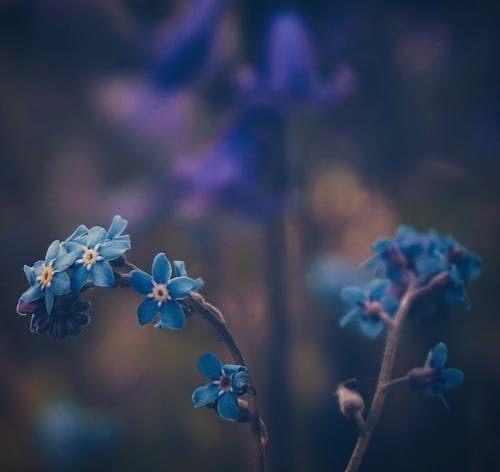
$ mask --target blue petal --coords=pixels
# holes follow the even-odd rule
[[[108,262],[101,260],[92,265],[90,269],[91,277],[93,282],[96,286],[105,287],[112,287],[114,284],[114,276],[113,271]]]
[[[131,247],[125,243],[118,241],[110,241],[103,243],[100,247],[98,252],[100,256],[107,260],[113,260],[119,257]]]
[[[27,302],[34,301],[40,299],[42,295],[42,288],[40,283],[35,283],[37,284],[30,287],[21,295],[20,300],[20,301]]]
[[[228,420],[237,420],[239,416],[239,408],[237,404],[237,399],[235,393],[227,391],[220,396],[217,405],[217,410],[221,417]]]
[[[75,252],[72,251],[70,252],[62,255],[56,259],[55,260],[52,267],[56,271],[63,271],[67,269],[74,263],[78,256],[79,255]]]
[[[102,227],[98,226],[94,226],[89,230],[88,235],[86,247],[89,248],[94,248],[97,244],[101,244],[104,240],[106,236],[106,230]]]
[[[225,373],[230,376],[235,374],[239,372],[246,372],[247,370],[246,366],[231,364],[224,364],[222,368]]]
[[[168,300],[162,303],[160,310],[160,318],[163,324],[170,329],[180,329],[184,327],[185,323],[185,317],[184,313],[182,309],[178,303],[172,300]]]
[[[237,394],[239,394],[243,393],[244,389],[248,384],[249,380],[249,377],[246,371],[240,371],[242,372],[237,372],[233,377],[232,382],[232,386],[234,390]]]
[[[122,234],[126,227],[128,222],[119,215],[115,215],[113,218],[111,225],[107,233],[106,238],[111,240],[118,236]]]
[[[88,232],[88,228],[84,225],[83,224],[78,226],[75,230],[65,241],[65,243],[72,241],[77,242],[81,244],[85,244],[85,236],[86,236]]]
[[[203,279],[199,278],[198,278],[193,281],[195,282],[193,288],[192,287],[191,291],[196,291],[204,285],[204,283]]]
[[[68,242],[64,246],[68,252],[72,252],[76,254],[76,259],[78,259],[84,252],[86,247],[83,245],[79,243],[75,242]]]
[[[170,279],[171,273],[171,267],[170,263],[166,257],[165,253],[160,253],[155,256],[153,261],[152,268],[152,272],[153,278],[156,282],[160,284],[164,284]]]
[[[137,309],[138,320],[140,325],[144,325],[152,322],[158,312],[158,308],[157,303],[154,299],[150,298],[145,298],[139,305]]]
[[[217,380],[221,377],[222,371],[222,364],[220,360],[214,355],[210,353],[206,353],[198,358],[197,362],[197,366],[200,372],[203,376],[209,380],[213,381]]]
[[[380,266],[382,264],[383,260],[380,254],[375,254],[375,255],[369,258],[362,263],[361,266],[365,268],[372,268]]]
[[[177,299],[181,299],[186,297],[193,289],[197,285],[196,281],[188,277],[176,277],[172,279],[168,282],[167,287],[169,293],[172,298]]]
[[[178,277],[183,276],[187,276],[187,273],[185,267],[185,262],[183,261],[174,261],[173,263],[175,276]]]
[[[130,275],[130,282],[135,291],[142,295],[147,295],[151,293],[153,288],[152,277],[148,274],[142,271],[138,270],[132,270],[129,275]]]
[[[36,281],[36,276],[34,268],[34,266],[32,266],[24,265],[23,269],[27,279],[30,286],[34,284]]]
[[[43,261],[38,261],[34,264],[33,269],[33,270],[35,277],[40,276],[42,272],[45,267],[45,262]]]
[[[377,320],[376,320],[365,319],[361,321],[361,329],[363,333],[367,336],[371,338],[375,338],[382,330],[384,326],[383,323]]]
[[[399,302],[397,298],[390,296],[392,297],[387,297],[382,300],[381,303],[386,313],[391,316],[395,314],[399,306]]]
[[[87,281],[89,276],[89,272],[84,264],[78,264],[73,267],[73,271],[71,275],[71,291],[75,294],[77,294],[85,284]]]
[[[391,285],[391,281],[387,279],[375,279],[370,283],[369,288],[369,292],[371,299],[379,301],[384,296]]]
[[[464,375],[460,369],[450,368],[448,369],[444,369],[441,375],[441,384],[443,388],[454,388],[459,386],[463,383]]]
[[[442,370],[446,362],[447,358],[447,348],[445,343],[440,342],[432,351],[430,362],[430,366],[438,370],[438,371]]]
[[[52,291],[56,295],[63,295],[67,293],[70,289],[70,278],[66,272],[59,272],[55,273],[51,281],[51,285],[46,289]]]
[[[195,407],[200,407],[205,406],[214,401],[218,399],[219,386],[212,383],[201,387],[200,387],[195,390],[192,395],[192,400]]]
[[[363,318],[363,313],[361,309],[359,308],[354,308],[356,309],[352,310],[343,317],[340,321],[340,327],[342,328],[349,324],[350,323],[364,319]]]
[[[391,248],[393,245],[393,241],[389,239],[381,239],[372,244],[371,247],[373,251],[379,253],[384,252]]]
[[[359,304],[365,301],[367,297],[364,291],[357,287],[350,286],[342,289],[341,294],[342,299],[348,303],[354,305]]]
[[[54,294],[49,290],[45,290],[44,292],[45,298],[45,303],[47,312],[50,316],[53,307],[54,301]]]
[[[58,256],[59,251],[60,243],[57,239],[50,244],[50,245],[47,250],[45,258],[45,263],[47,264]]]

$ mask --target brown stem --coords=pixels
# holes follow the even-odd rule
[[[221,311],[211,304],[205,301],[201,295],[192,291],[185,302],[192,312],[197,312],[201,316],[212,326],[222,339],[236,364],[246,366],[245,360],[229,328]],[[256,390],[250,380],[248,391],[248,403],[249,421],[252,438],[254,453],[256,456],[256,470],[260,471],[264,471],[264,446],[266,439],[265,428],[259,414]]]

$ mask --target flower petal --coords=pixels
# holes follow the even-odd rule
[[[180,299],[184,298],[197,286],[197,282],[189,277],[181,276],[183,277],[176,277],[170,280],[167,285],[167,288],[171,297],[175,299]]]
[[[30,286],[34,284],[36,281],[36,275],[34,270],[34,266],[32,266],[24,265],[23,269],[27,279]]]
[[[87,281],[89,276],[89,272],[84,264],[78,264],[73,267],[73,271],[71,275],[71,291],[75,294],[77,294],[85,284]]]
[[[107,260],[113,260],[119,257],[131,247],[124,242],[118,241],[109,241],[102,244],[98,251],[100,256]]]
[[[65,243],[72,241],[77,242],[81,244],[85,244],[85,237],[88,232],[88,228],[84,225],[83,224],[78,226],[75,230],[65,241]]]
[[[363,319],[363,313],[361,309],[359,308],[354,308],[356,309],[352,310],[343,317],[340,321],[340,327],[342,328],[349,324],[353,322],[358,321]]]
[[[142,295],[147,295],[151,293],[153,288],[152,277],[148,274],[140,270],[132,270],[129,275],[130,275],[130,282],[135,291]]]
[[[222,364],[220,360],[214,355],[210,353],[206,353],[198,358],[197,363],[198,369],[203,376],[209,380],[213,381],[217,380],[221,377],[222,371]]]
[[[128,221],[124,219],[119,215],[115,215],[113,218],[111,225],[107,233],[106,238],[111,240],[115,238],[116,237],[121,235],[125,229],[128,223]]]
[[[37,300],[41,298],[42,294],[42,288],[40,283],[36,283],[36,284],[28,288],[21,296],[19,300],[23,302],[28,302]]]
[[[97,286],[104,287],[112,287],[114,284],[114,276],[113,271],[108,262],[101,260],[92,265],[90,271],[93,283]]]
[[[381,303],[386,313],[391,316],[395,314],[399,306],[399,302],[397,298],[390,296],[392,297],[387,297],[382,300]]]
[[[384,326],[382,322],[377,320],[363,319],[361,322],[361,327],[363,334],[371,338],[375,338],[382,330]]]
[[[342,289],[341,294],[342,299],[348,303],[352,305],[360,304],[366,300],[366,295],[364,291],[357,287],[351,286]]]
[[[50,288],[46,288],[51,291],[56,295],[63,295],[67,293],[70,289],[70,278],[66,272],[59,272],[54,274],[53,279],[52,277]]]
[[[172,269],[169,261],[164,253],[160,253],[155,256],[153,261],[152,268],[152,274],[153,278],[157,283],[161,284],[165,284],[170,278]]]
[[[178,277],[183,276],[187,276],[187,274],[184,261],[174,261],[173,263],[175,276]]]
[[[431,351],[430,366],[438,370],[438,371],[442,370],[446,362],[447,358],[447,347],[445,343],[441,342]]]
[[[244,393],[243,392],[246,386],[248,386],[249,381],[249,377],[247,372],[245,371],[241,371],[237,372],[233,377],[232,382],[233,390],[238,394]]]
[[[230,376],[235,374],[238,372],[246,372],[247,370],[246,366],[231,364],[224,364],[222,368],[225,373]]]
[[[139,305],[137,309],[138,320],[140,325],[144,325],[149,323],[153,321],[156,316],[158,312],[158,308],[157,304],[155,300],[151,298],[145,298]]]
[[[378,253],[388,251],[386,250],[390,249],[394,242],[390,239],[380,239],[371,245],[371,248],[373,251]]]
[[[49,290],[45,290],[44,292],[45,298],[45,303],[47,312],[50,316],[53,307],[54,301],[54,293]]]
[[[192,395],[192,400],[195,407],[200,407],[205,406],[214,401],[218,399],[219,386],[212,383],[201,387],[200,387],[195,390]]]
[[[97,244],[101,244],[104,240],[106,236],[106,230],[102,227],[98,226],[94,226],[89,230],[88,235],[86,247],[89,248],[94,248]]]
[[[449,369],[444,369],[441,375],[442,383],[442,387],[447,388],[454,388],[459,386],[463,383],[464,376],[463,372],[459,369],[451,368],[447,368]]]
[[[54,270],[57,271],[63,271],[67,269],[74,263],[78,256],[77,252],[72,251],[65,254],[61,255],[54,261],[53,266]]]
[[[239,408],[237,404],[237,399],[234,392],[225,391],[220,397],[217,404],[217,410],[221,417],[228,420],[237,420],[239,416]]]
[[[183,311],[180,305],[176,302],[172,300],[168,300],[162,303],[160,310],[160,318],[163,324],[170,329],[180,329],[184,327],[185,321],[185,316]]]
[[[372,300],[379,301],[386,293],[391,285],[391,281],[387,279],[374,279],[369,286],[369,294]]]
[[[45,263],[47,264],[58,256],[60,243],[57,239],[50,244],[50,245],[47,250],[45,258]]]

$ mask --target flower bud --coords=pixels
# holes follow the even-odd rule
[[[359,393],[344,386],[344,384],[340,384],[336,391],[336,395],[338,399],[340,410],[345,417],[353,417],[358,414],[362,413],[364,409],[364,402],[362,398]]]

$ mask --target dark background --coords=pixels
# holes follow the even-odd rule
[[[208,409],[192,409],[190,393],[204,381],[196,369],[196,357],[210,350],[229,363],[228,354],[200,319],[190,319],[182,332],[166,332],[136,325],[136,294],[108,289],[93,294],[92,323],[82,336],[59,343],[29,333],[29,320],[15,314],[17,299],[27,286],[21,267],[42,258],[50,241],[67,237],[78,224],[108,226],[115,212],[128,219],[133,248],[128,257],[147,271],[155,254],[164,250],[171,259],[185,259],[190,274],[205,279],[204,296],[223,310],[247,357],[259,392],[263,419],[280,414],[286,431],[275,421],[269,432],[272,463],[277,470],[343,470],[356,440],[355,426],[342,416],[331,394],[338,382],[356,375],[367,403],[373,390],[384,339],[367,340],[353,327],[341,331],[337,322],[345,310],[338,298],[339,288],[363,277],[354,268],[369,255],[369,244],[379,237],[391,235],[400,223],[452,234],[485,260],[484,271],[470,286],[471,310],[458,309],[449,319],[411,320],[404,329],[395,370],[397,375],[423,363],[428,350],[442,339],[449,347],[448,365],[465,370],[464,386],[446,393],[451,413],[436,399],[402,388],[390,395],[361,470],[410,471],[500,471],[500,370],[498,265],[500,257],[499,185],[500,119],[499,10],[496,2],[240,1],[222,4],[212,30],[185,52],[178,33],[167,45],[179,40],[180,56],[166,63],[167,77],[161,75],[162,30],[174,30],[185,21],[190,2],[156,1],[0,1],[0,235],[2,270],[0,333],[0,466],[6,470],[235,470],[250,470],[247,425],[226,423]],[[258,121],[258,131],[271,132],[273,145],[243,163],[245,180],[222,179],[219,142],[245,109],[235,84],[244,83],[251,68],[264,75],[269,22],[283,9],[295,11],[309,30],[317,76],[323,84],[342,76],[336,101],[292,99],[279,113]],[[183,166],[203,174],[193,185],[178,178]],[[282,275],[276,293],[268,282],[268,273]],[[272,305],[272,297],[286,287],[286,303]],[[287,316],[275,324],[273,306]],[[274,259],[271,242],[281,241]]]

